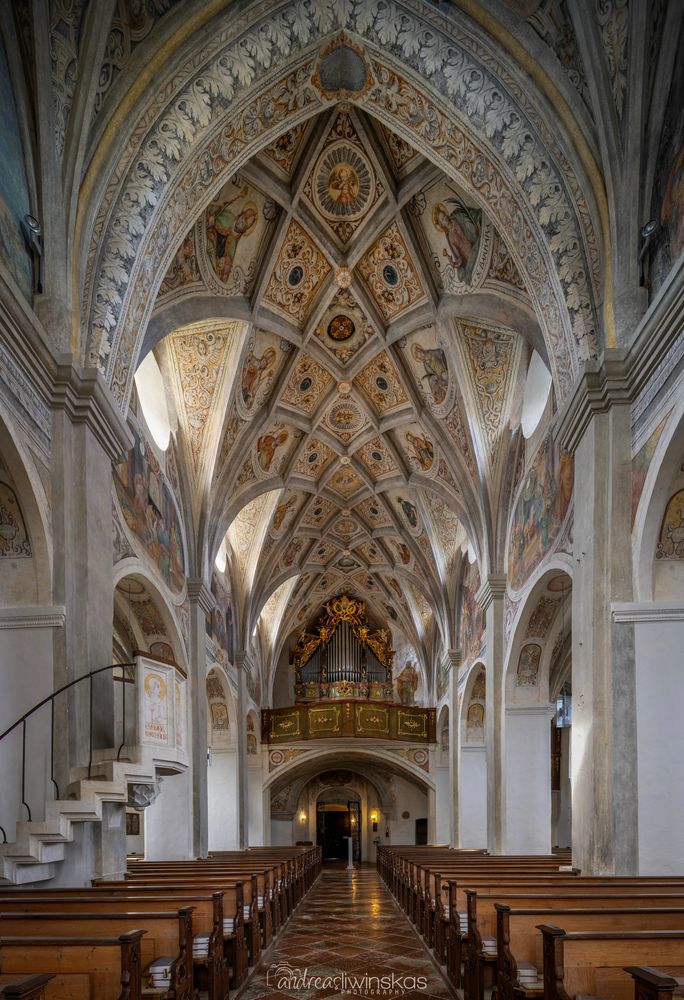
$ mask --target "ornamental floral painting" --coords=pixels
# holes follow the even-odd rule
[[[551,549],[556,540],[571,503],[574,472],[572,456],[557,452],[550,434],[543,441],[519,490],[513,514],[508,553],[508,581],[514,589],[519,589]]]
[[[183,589],[185,578],[185,568],[180,520],[171,491],[152,448],[137,430],[133,428],[134,444],[125,461],[116,468],[114,477],[118,499],[128,528],[139,541],[169,587],[177,593]]]

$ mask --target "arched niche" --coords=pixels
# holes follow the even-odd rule
[[[114,622],[115,652],[119,657],[125,652],[139,651],[168,662],[177,663],[187,675],[188,663],[185,642],[189,640],[189,636],[185,637],[180,607],[172,603],[146,568],[135,557],[118,562],[114,575]]]

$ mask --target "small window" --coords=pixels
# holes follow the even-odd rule
[[[528,370],[523,401],[521,424],[523,434],[525,439],[529,439],[537,428],[546,407],[552,383],[551,374],[538,353],[534,351],[531,358]]]
[[[164,452],[167,448],[170,440],[171,428],[166,400],[166,393],[163,377],[153,353],[151,351],[142,361],[135,374],[135,381],[142,412],[148,427],[157,446]]]

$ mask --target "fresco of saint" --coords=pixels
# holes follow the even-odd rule
[[[465,284],[470,284],[474,267],[478,258],[482,226],[481,210],[467,207],[459,198],[446,198],[446,204],[440,201],[433,207],[432,220],[436,229],[444,234],[448,245],[442,252],[444,256],[455,270],[459,281]]]
[[[277,450],[282,445],[287,441],[289,435],[285,429],[275,434],[269,433],[261,436],[257,442],[257,456],[260,467],[265,472],[269,472]]]
[[[414,435],[411,431],[407,431],[405,437],[411,453],[418,463],[423,471],[428,471],[432,466],[434,459],[434,445],[426,438],[418,435]]]
[[[242,397],[246,408],[251,409],[253,405],[261,387],[272,377],[277,353],[273,347],[267,347],[260,357],[250,351],[244,363],[242,373]]]
[[[413,343],[411,352],[414,359],[423,365],[424,375],[419,378],[420,386],[426,380],[435,405],[441,404],[446,397],[448,386],[448,369],[445,352],[440,348],[427,349],[418,343]]]
[[[250,189],[244,184],[237,195],[221,203],[214,203],[208,208],[206,222],[207,248],[210,259],[219,280],[225,283],[230,279],[237,248],[241,238],[249,235],[254,229],[258,220],[258,208],[251,200],[238,209],[237,203],[248,195]]]

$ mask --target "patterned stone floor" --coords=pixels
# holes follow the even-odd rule
[[[394,901],[373,866],[367,866],[351,872],[338,868],[325,868],[316,883],[252,974],[237,998],[241,1000],[348,1000],[361,997],[384,1000],[401,997],[411,1000],[441,1000],[455,996],[423,942]]]

